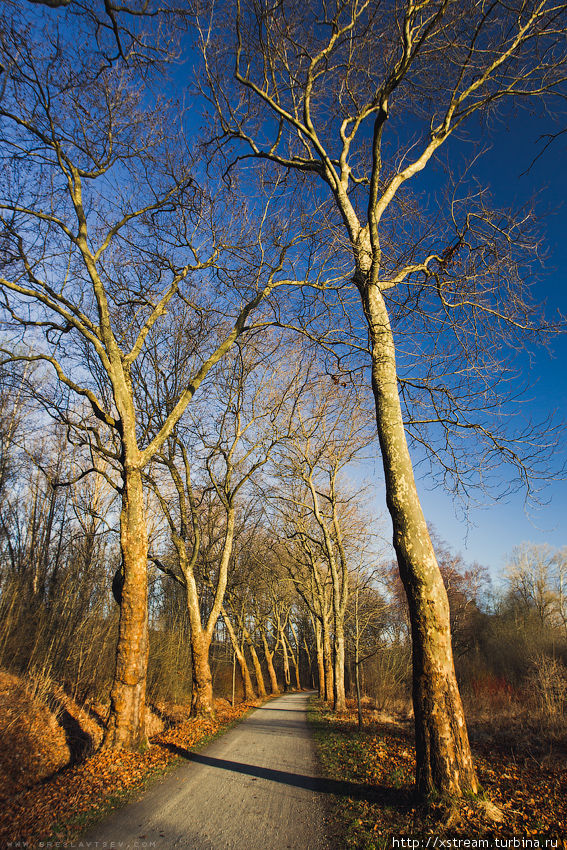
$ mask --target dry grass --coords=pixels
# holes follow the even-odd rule
[[[11,674],[0,672],[0,786],[7,797],[51,775],[70,762],[70,752],[64,730],[58,723],[55,715],[46,704],[38,688]]]
[[[102,741],[105,719],[109,707],[102,704],[80,706],[46,673],[33,675],[26,679],[0,670],[0,790],[0,797],[9,797],[50,777],[67,766],[79,763],[98,749]],[[165,724],[158,714],[146,709],[146,721],[149,738],[163,731]]]

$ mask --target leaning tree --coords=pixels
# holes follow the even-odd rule
[[[282,202],[318,211],[322,239],[344,263],[344,287],[326,314],[337,342],[338,362],[346,367],[347,346],[367,357],[396,555],[409,605],[413,645],[413,697],[416,726],[417,788],[425,798],[439,793],[456,797],[478,789],[453,662],[447,597],[420,502],[408,445],[408,433],[440,466],[444,480],[463,492],[474,482],[477,468],[486,479],[500,460],[515,467],[521,480],[528,481],[530,461],[541,459],[542,445],[529,426],[518,441],[500,427],[501,389],[509,351],[546,328],[537,305],[531,301],[523,282],[538,245],[529,230],[529,217],[493,209],[484,186],[472,183],[476,150],[462,142],[464,129],[478,139],[497,106],[564,92],[566,5],[556,0],[402,0],[348,0],[344,2],[228,0],[199,14],[200,41],[205,65],[203,90],[210,103],[216,144],[226,155],[228,179],[255,161],[264,175],[286,175]],[[313,323],[303,331],[316,337]]]

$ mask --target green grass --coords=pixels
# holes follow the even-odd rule
[[[348,731],[335,726],[325,719],[326,713],[325,706],[316,698],[311,698],[308,709],[308,719],[315,741],[317,754],[323,777],[340,782],[345,781],[359,785],[364,784],[365,758],[365,748],[364,743],[368,736],[366,732]],[[368,802],[354,799],[346,794],[330,795],[329,807],[333,845],[350,850],[383,850],[391,845],[389,836],[375,834],[375,823]]]

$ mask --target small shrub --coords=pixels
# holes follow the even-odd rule
[[[557,658],[541,653],[532,658],[532,669],[529,677],[530,691],[535,697],[536,710],[543,720],[556,720],[563,717],[567,702],[567,669]]]

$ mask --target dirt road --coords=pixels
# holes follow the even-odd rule
[[[273,700],[256,710],[237,727],[198,753],[186,753],[186,762],[169,777],[155,786],[140,800],[117,812],[82,838],[82,846],[145,850],[149,848],[191,848],[195,850],[287,850],[324,850],[327,846],[323,798],[324,782],[318,778],[311,736],[306,723],[307,694],[293,693]]]

